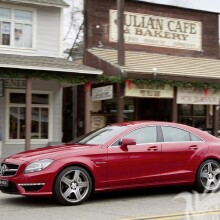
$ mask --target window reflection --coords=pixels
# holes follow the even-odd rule
[[[25,104],[25,99],[26,101],[25,97],[25,94],[21,93],[11,93],[10,96],[10,103]]]
[[[33,108],[32,111],[32,139],[48,139],[48,109],[46,108]]]
[[[17,23],[15,24],[14,35],[14,45],[20,47],[30,47],[28,48],[32,47],[32,26],[28,24],[23,24]]]
[[[32,104],[49,104],[49,98],[47,94],[32,94]],[[11,93],[10,96],[10,103],[16,103],[25,104],[25,102],[26,98],[24,93]]]
[[[156,126],[147,126],[149,127],[140,128],[136,130],[131,132],[125,136],[123,137],[129,138],[133,138],[135,139],[137,144],[150,143],[156,143],[157,139],[157,135]]]
[[[9,21],[11,18],[11,10],[6,8],[0,8],[0,21],[1,19],[0,24],[0,45],[10,45],[11,28],[11,23]]]
[[[49,104],[49,98],[47,94],[33,94],[32,97],[32,104]]]
[[[10,110],[10,139],[24,139],[25,137],[25,119],[24,121],[25,115],[25,108],[23,107],[11,107]]]
[[[161,127],[163,134],[164,142],[186,142],[191,141],[190,138],[190,133],[184,130],[177,128],[166,126],[161,126]]]

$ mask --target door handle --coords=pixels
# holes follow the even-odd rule
[[[192,150],[197,150],[198,148],[198,146],[197,145],[196,145],[189,146],[189,149]]]
[[[156,146],[150,146],[152,147],[148,147],[147,150],[150,151],[158,151],[160,149]]]

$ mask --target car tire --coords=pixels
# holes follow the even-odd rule
[[[54,186],[54,195],[55,197],[58,201],[59,202],[64,205],[77,205],[81,203],[87,199],[90,195],[92,190],[92,181],[91,177],[87,171],[84,168],[76,166],[70,166],[61,171],[58,175],[55,181]]]
[[[205,161],[199,166],[196,177],[196,190],[199,192],[213,192],[217,191],[220,187],[220,164],[215,160],[210,159]]]

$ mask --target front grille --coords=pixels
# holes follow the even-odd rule
[[[15,183],[11,182],[8,182],[8,186],[6,187],[0,186],[0,190],[4,193],[13,194],[18,194],[18,190]]]
[[[0,176],[13,176],[17,173],[18,169],[19,166],[15,164],[2,163],[0,167]]]

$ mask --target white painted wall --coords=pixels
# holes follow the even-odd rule
[[[36,142],[32,141],[31,149],[48,146],[50,142],[51,143],[61,143],[62,137],[62,87],[61,87],[59,82],[55,80],[47,80],[49,81],[39,80],[37,79],[32,81],[32,88],[33,90],[48,91],[52,92],[52,105],[50,110],[52,111],[52,117],[48,120],[50,120],[50,127],[51,139],[46,142],[40,142],[38,145]],[[6,126],[7,115],[5,109],[7,109],[6,104],[6,97],[0,97],[0,128],[1,128],[3,132],[2,149],[2,154],[0,157],[0,162],[2,157],[3,158],[4,158],[8,156],[25,150],[24,145],[24,144],[13,142],[15,143],[9,143],[5,142],[5,137],[4,137]]]
[[[36,55],[45,56],[59,57],[59,50],[60,38],[59,40],[60,34],[60,14],[61,10],[60,8],[50,7],[38,7],[37,10],[37,28],[36,49]]]

